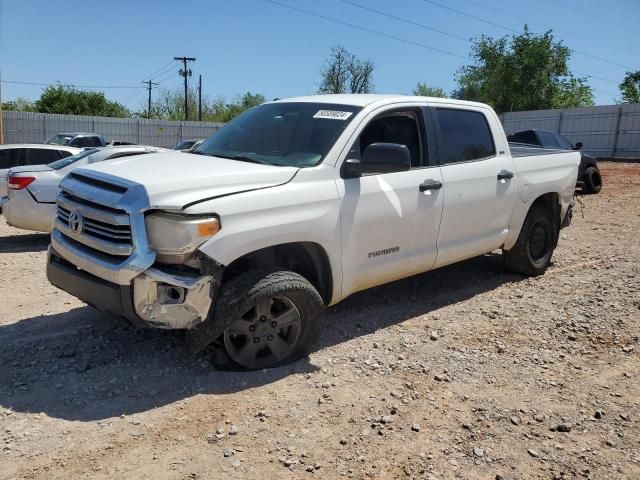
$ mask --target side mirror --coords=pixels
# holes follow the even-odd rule
[[[583,147],[583,143],[581,142],[577,142],[574,147],[574,150],[579,150]]]
[[[343,166],[343,177],[350,178],[358,177],[365,174],[376,174],[400,172],[410,170],[411,166],[411,161],[409,149],[405,145],[390,143],[373,143],[366,147],[361,160],[353,159],[347,159]]]

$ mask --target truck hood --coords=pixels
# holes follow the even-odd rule
[[[295,167],[271,166],[209,156],[199,155],[177,151],[173,152],[154,153],[121,158],[98,163],[75,170],[79,173],[96,171],[126,179],[144,185],[152,208],[176,209],[185,208],[195,203],[222,196],[281,185],[290,181],[299,169]]]

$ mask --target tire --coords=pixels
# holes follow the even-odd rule
[[[242,370],[256,370],[275,367],[296,361],[311,352],[321,334],[325,318],[325,310],[323,301],[320,295],[311,283],[299,274],[289,271],[254,271],[235,277],[222,287],[213,321],[227,326],[214,348],[218,350],[211,360],[215,367],[223,369]]]
[[[527,276],[536,276],[544,274],[551,261],[556,242],[557,229],[554,225],[549,211],[541,205],[534,205],[528,213],[518,238],[512,249],[504,252],[506,267],[515,272]]]
[[[602,187],[602,179],[599,171],[597,167],[592,166],[587,168],[586,167],[583,177],[584,185],[583,189],[584,193],[591,194],[595,194],[600,192]]]

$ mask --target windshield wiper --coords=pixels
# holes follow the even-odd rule
[[[253,158],[245,155],[237,154],[223,154],[214,152],[210,154],[210,155],[222,158],[229,159],[246,162],[267,165],[271,165],[271,163]]]

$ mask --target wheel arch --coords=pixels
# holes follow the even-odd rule
[[[222,284],[239,275],[253,269],[259,268],[286,269],[299,274],[309,281],[316,289],[326,305],[330,304],[333,294],[333,275],[328,254],[320,244],[308,241],[301,241],[271,245],[245,254],[235,259],[225,267],[222,276]]]
[[[515,244],[526,219],[527,216],[534,206],[541,206],[548,211],[552,219],[555,229],[554,236],[556,244],[559,235],[560,225],[562,221],[562,201],[559,192],[549,191],[542,193],[538,193],[537,197],[528,204],[527,208],[518,209],[510,221],[510,235],[502,247],[505,251],[511,249]]]

